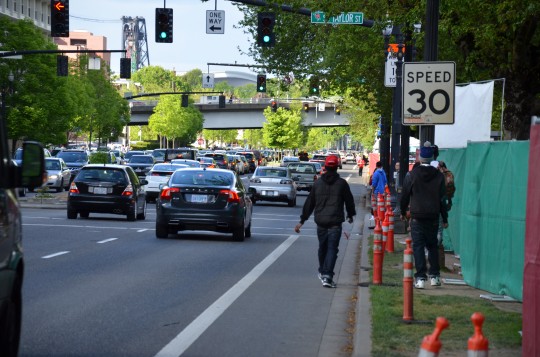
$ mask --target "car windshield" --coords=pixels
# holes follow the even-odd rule
[[[126,180],[125,175],[123,171],[118,169],[100,168],[89,168],[87,169],[83,169],[77,177],[77,181],[96,181],[105,182],[120,183],[125,184]]]
[[[137,155],[133,155],[129,161],[131,163],[140,163],[151,164],[153,163],[153,159],[151,156]]]
[[[274,168],[265,168],[263,169],[259,168],[255,176],[265,176],[282,177],[286,177],[287,175],[287,171],[285,170],[281,170]]]
[[[60,162],[56,160],[46,160],[45,162],[45,166],[46,170],[60,170],[61,168]]]
[[[293,163],[289,165],[288,166],[289,170],[291,170],[291,172],[298,173],[308,173],[310,174],[315,173],[315,169],[314,169],[313,165],[299,164]]]
[[[161,171],[172,172],[178,169],[189,167],[188,165],[178,164],[156,164],[152,169],[152,171]]]
[[[314,155],[313,158],[315,160],[325,160],[326,158],[326,156],[324,155]]]
[[[172,176],[170,180],[170,185],[189,185],[212,186],[231,186],[234,180],[233,174],[228,172],[221,172],[216,170],[202,171],[180,170],[175,172]]]
[[[82,152],[66,152],[64,151],[57,154],[57,156],[61,158],[66,162],[84,162],[88,161],[88,156],[86,153]]]

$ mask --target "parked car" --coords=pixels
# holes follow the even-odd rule
[[[297,190],[302,191],[304,190],[309,192],[313,186],[314,183],[319,177],[317,168],[316,163],[305,162],[301,161],[302,162],[292,162],[288,164],[288,168],[293,178],[298,178],[297,185]]]
[[[186,165],[190,167],[198,168],[202,166],[201,165],[200,162],[196,160],[186,159],[175,159],[170,161],[171,164],[182,164]]]
[[[150,155],[132,155],[126,165],[130,166],[135,172],[139,176],[146,176],[155,163],[153,157]]]
[[[68,167],[71,171],[71,179],[73,179],[78,173],[81,168],[87,164],[88,164],[89,158],[88,152],[85,150],[67,149],[61,151],[57,153],[56,158],[62,158]]]
[[[74,179],[70,186],[67,203],[67,219],[76,219],[78,214],[83,218],[88,218],[90,213],[104,213],[126,215],[128,221],[134,221],[138,219],[144,220],[146,216],[146,195],[144,187],[148,182],[144,179],[140,178],[131,167],[122,165],[112,164],[89,164],[82,168],[79,173]]]
[[[254,172],[258,165],[258,163],[255,156],[253,152],[247,151],[239,151],[235,153],[238,155],[243,155],[247,159],[249,166],[249,172]]]
[[[296,206],[296,201],[297,189],[295,181],[287,167],[281,167],[261,166],[256,169],[253,175],[250,179],[249,191],[253,196],[252,200],[254,205],[258,201],[286,202],[290,208]]]
[[[245,237],[251,237],[252,202],[250,196],[239,177],[231,170],[217,169],[207,170],[203,168],[185,168],[174,172],[170,178],[168,184],[162,190],[156,205],[156,238],[167,238],[169,234],[176,234],[180,231],[187,230],[207,230],[224,233],[232,233],[234,240],[243,241]]]
[[[161,163],[156,163],[148,173],[146,179],[148,183],[145,188],[146,194],[146,198],[147,202],[154,201],[158,198],[161,189],[168,181],[173,172],[177,170],[189,167],[188,165],[183,164]]]
[[[19,348],[23,305],[22,291],[25,274],[25,267],[26,263],[23,252],[23,244],[22,239],[23,233],[21,208],[18,202],[16,191],[17,187],[38,187],[43,184],[44,162],[44,156],[43,147],[37,143],[24,142],[21,154],[21,162],[17,165],[14,160],[10,160],[6,126],[0,124],[0,178],[0,236],[0,356],[17,356]]]
[[[68,190],[71,180],[71,172],[62,158],[56,158],[50,157],[45,159],[45,168],[47,172],[47,181],[43,187],[52,188],[61,193],[64,189]]]
[[[284,156],[281,161],[280,164],[281,167],[287,167],[289,163],[296,162],[300,162],[300,158],[299,157],[291,156]]]

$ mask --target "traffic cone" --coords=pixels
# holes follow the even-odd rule
[[[467,357],[487,357],[489,348],[488,349],[489,342],[484,336],[482,330],[482,325],[484,321],[484,315],[478,312],[476,312],[471,316],[471,320],[474,326],[474,334],[469,338],[468,343],[468,350]]]
[[[414,319],[413,314],[413,284],[414,280],[413,265],[413,259],[412,240],[409,235],[406,239],[406,249],[404,250],[403,263],[403,270],[404,275],[403,280],[403,321],[411,321]]]
[[[381,222],[381,225],[384,220],[385,210],[384,201],[384,197],[382,194],[378,194],[377,199],[377,213],[378,217]]]
[[[382,250],[383,256],[386,249],[386,245],[387,243],[389,226],[388,215],[383,216],[385,217],[382,223]]]
[[[439,355],[439,352],[442,346],[442,344],[439,339],[439,337],[443,329],[447,328],[450,325],[447,319],[443,317],[438,317],[436,320],[436,326],[432,334],[425,336],[422,342],[418,357],[435,357]]]
[[[382,263],[383,259],[382,242],[381,238],[382,232],[380,221],[376,219],[376,225],[374,230],[373,253],[373,274],[372,278],[373,280],[373,284],[379,285],[382,284]]]
[[[391,206],[391,202],[390,195],[387,195],[386,216],[388,220],[388,230],[386,242],[386,252],[393,253],[394,251],[394,216],[393,211]]]

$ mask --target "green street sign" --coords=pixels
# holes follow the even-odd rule
[[[326,23],[335,25],[346,24],[356,24],[360,25],[363,24],[363,12],[352,12],[342,13],[339,15],[330,17],[326,19],[325,13],[321,11],[311,12],[311,23],[322,24]]]

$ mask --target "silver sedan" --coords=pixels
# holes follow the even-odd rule
[[[45,158],[45,168],[47,172],[47,181],[43,187],[50,188],[54,188],[57,192],[61,192],[65,189],[67,190],[70,184],[71,172],[62,158]]]
[[[286,202],[289,207],[295,207],[296,203],[297,185],[290,172],[287,167],[280,167],[258,166],[250,180],[249,187],[249,191],[253,196],[252,201],[254,205],[256,201]]]

